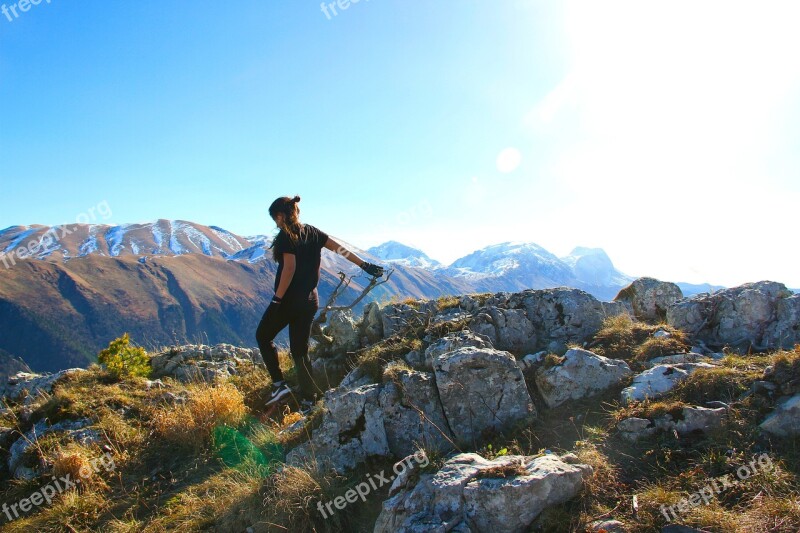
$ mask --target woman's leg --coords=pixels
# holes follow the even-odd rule
[[[278,308],[270,307],[266,310],[256,330],[256,338],[262,357],[272,379],[273,383],[284,380],[279,364],[277,348],[272,341],[282,329],[284,329],[289,322],[288,303],[284,302]]]
[[[289,325],[290,349],[295,365],[303,399],[312,400],[316,394],[322,392],[313,380],[313,374],[310,360],[308,356],[309,342],[313,320],[318,309],[318,301],[314,300],[298,302]]]

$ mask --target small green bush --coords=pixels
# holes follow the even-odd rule
[[[150,362],[145,350],[141,347],[130,346],[130,341],[129,334],[126,333],[122,336],[112,341],[107,348],[101,351],[98,355],[98,362],[104,366],[109,373],[117,379],[136,376],[143,377],[149,377],[151,370]]]

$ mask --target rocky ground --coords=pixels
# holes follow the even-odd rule
[[[325,334],[332,340],[314,351],[315,377],[329,389],[308,418],[286,411],[266,418],[263,404],[270,384],[257,351],[227,345],[174,347],[150,355],[150,378],[114,379],[100,367],[42,376],[21,373],[8,380],[0,425],[0,440],[6,480],[0,501],[12,507],[53,479],[107,453],[115,458],[113,471],[96,472],[84,486],[58,494],[52,501],[6,517],[6,530],[162,531],[168,529],[238,531],[800,531],[798,437],[800,425],[800,298],[778,283],[763,282],[684,299],[676,285],[645,278],[624,289],[613,303],[600,302],[583,291],[567,288],[465,296],[367,306],[359,318],[344,312],[331,312]],[[282,363],[292,380],[291,358],[282,353]]]

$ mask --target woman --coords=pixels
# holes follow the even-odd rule
[[[309,224],[302,224],[299,219],[299,208],[300,196],[278,198],[270,206],[269,213],[280,230],[272,243],[273,259],[278,262],[274,288],[274,295],[257,328],[256,337],[262,356],[273,381],[272,390],[267,405],[272,405],[291,393],[279,366],[277,350],[273,341],[280,331],[289,326],[290,350],[297,372],[300,389],[301,409],[306,410],[313,404],[316,394],[322,392],[313,380],[308,352],[312,323],[319,306],[317,286],[320,278],[321,248],[326,248],[343,256],[360,267],[371,276],[380,277],[384,272],[382,267],[366,262],[334,240],[324,232]]]

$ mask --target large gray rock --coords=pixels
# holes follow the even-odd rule
[[[53,374],[44,374],[46,375],[22,372],[8,378],[8,382],[5,396],[10,400],[17,402],[23,402],[24,405],[30,405],[43,395],[52,393],[54,385],[60,381],[71,376],[85,372],[85,369],[77,368],[73,368],[60,371]]]
[[[800,435],[800,393],[781,402],[769,416],[760,424],[760,428],[764,431],[778,437],[795,437]]]
[[[430,345],[426,348],[424,356],[425,360],[424,365],[430,369],[433,369],[433,363],[438,356],[458,349],[463,347],[470,346],[478,348],[493,348],[493,344],[487,336],[467,330],[451,333],[446,335]]]
[[[360,332],[362,336],[362,345],[372,344],[384,338],[383,321],[380,308],[377,302],[369,302],[364,308],[362,321],[360,324]]]
[[[548,407],[555,407],[571,400],[576,400],[595,395],[619,384],[633,374],[626,361],[607,358],[582,349],[570,349],[565,355],[563,361],[558,365],[548,368],[541,368],[537,371],[535,380],[539,391]]]
[[[463,446],[474,447],[483,440],[484,432],[494,433],[510,429],[517,424],[533,422],[536,413],[523,376],[513,356],[509,353],[488,348],[464,347],[441,354],[436,359],[434,368],[439,395],[450,427],[458,442]]]
[[[628,312],[623,303],[601,302],[588,293],[577,289],[557,288],[537,291],[526,291],[512,295],[509,299],[509,304],[513,305],[518,302],[525,308],[529,319],[533,325],[538,343],[536,348],[557,353],[564,353],[568,345],[573,343],[580,344],[591,339],[601,328],[605,318]]]
[[[666,318],[667,309],[677,301],[683,298],[682,292],[678,285],[670,282],[664,282],[648,277],[642,277],[620,291],[616,297],[615,301],[629,304],[635,317],[640,320],[650,322],[657,322]]]
[[[443,411],[433,374],[399,369],[394,375],[394,379],[386,384],[381,390],[379,400],[389,450],[394,457],[404,457],[412,454],[419,449],[431,451],[444,452],[453,449],[454,439]]]
[[[764,345],[775,348],[792,349],[795,345],[800,343],[800,295],[796,294],[795,295],[778,300],[775,311],[776,315],[775,321],[769,324],[766,329],[762,342]]]
[[[409,483],[399,491],[392,490],[375,525],[374,533],[412,533],[433,531],[524,532],[543,510],[574,498],[582,488],[583,478],[591,473],[591,466],[567,463],[555,455],[547,455],[535,458],[522,456],[505,456],[489,461],[475,454],[460,454],[448,460],[436,474],[423,474],[412,488]]]
[[[390,450],[384,425],[382,411],[379,404],[380,386],[374,383],[354,390],[337,389],[329,391],[325,394],[325,412],[321,426],[314,431],[311,440],[298,446],[287,455],[287,464],[298,466],[315,462],[323,470],[332,469],[340,473],[351,469],[371,456],[386,457],[390,456]]]
[[[523,351],[531,351],[538,345],[533,325],[528,319],[524,309],[508,309],[491,306],[484,309],[475,316],[470,325],[470,329],[489,338],[494,345],[506,350]]]
[[[332,340],[332,345],[326,348],[331,354],[352,352],[358,349],[360,345],[359,332],[350,310],[336,310],[327,314],[327,327],[323,330],[324,335]]]
[[[790,348],[798,339],[798,298],[781,283],[762,281],[720,291],[713,294],[703,294],[676,302],[667,310],[667,320],[669,324],[688,333],[695,339],[717,347],[727,345],[741,351],[774,349],[779,347]]]
[[[621,400],[625,404],[635,401],[642,401],[646,399],[656,399],[664,396],[681,382],[689,377],[691,373],[701,368],[714,368],[713,365],[705,363],[682,363],[673,365],[659,365],[645,371],[634,377],[633,383],[622,391]]]

